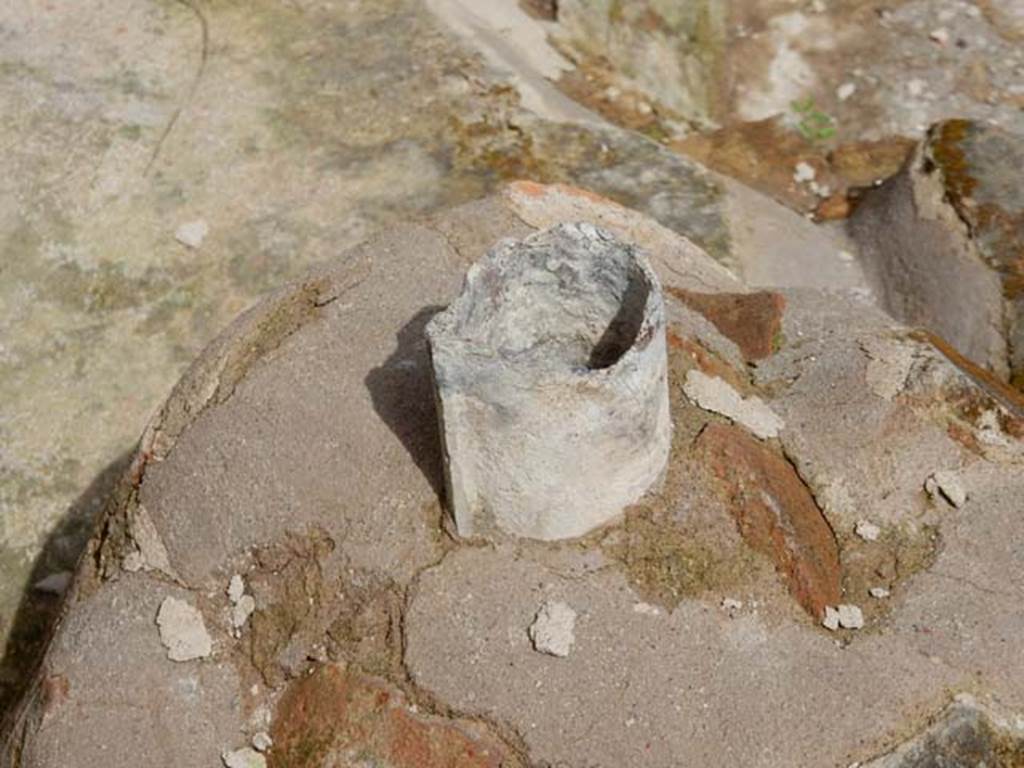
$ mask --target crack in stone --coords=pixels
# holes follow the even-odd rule
[[[195,0],[176,0],[188,9],[196,16],[200,24],[201,40],[200,61],[188,90],[182,102],[175,110],[159,137],[148,162],[143,171],[143,177],[147,176],[158,158],[166,141],[183,112],[192,101],[205,72],[209,54],[209,45],[210,37],[208,20]]]

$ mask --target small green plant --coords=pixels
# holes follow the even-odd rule
[[[813,142],[827,140],[835,135],[836,131],[834,118],[819,109],[812,96],[805,99],[792,101],[790,106],[797,115],[799,119],[797,127],[802,136],[809,141]]]

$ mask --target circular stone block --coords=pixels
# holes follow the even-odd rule
[[[665,337],[665,312],[658,279],[638,250],[588,223],[562,224],[518,242],[504,241],[469,269],[461,296],[427,325],[444,444],[448,503],[460,536],[498,538],[506,534],[549,541],[580,536],[613,519],[659,481],[667,462],[671,440]]]

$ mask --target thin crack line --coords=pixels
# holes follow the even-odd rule
[[[201,50],[200,61],[187,93],[181,103],[175,110],[159,137],[148,162],[143,172],[143,177],[147,176],[158,158],[166,141],[185,108],[190,104],[204,75],[208,59],[209,45],[209,23],[195,0],[176,0],[182,5],[189,9],[199,21],[201,30]]]

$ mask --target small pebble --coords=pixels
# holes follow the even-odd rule
[[[831,189],[828,185],[820,184],[813,180],[809,182],[809,188],[814,195],[825,199],[831,195]]]
[[[869,591],[870,596],[877,599],[881,599],[888,598],[891,593],[887,588],[883,587],[871,587]]]
[[[816,171],[814,167],[808,163],[801,161],[796,164],[793,176],[794,181],[797,183],[809,182],[814,180],[816,176]]]
[[[251,742],[253,747],[259,752],[266,752],[273,744],[272,740],[269,734],[263,730],[253,735]]]
[[[967,499],[967,494],[955,471],[941,470],[933,473],[925,482],[925,489],[934,500],[940,496],[946,499],[954,507],[961,508]]]
[[[243,595],[245,591],[245,587],[243,579],[240,574],[234,574],[230,580],[226,592],[232,604],[237,604],[239,600]]]
[[[159,608],[156,620],[158,627],[161,641],[167,650],[167,656],[171,661],[182,662],[208,657],[212,652],[212,640],[206,629],[202,615],[199,610],[184,600],[169,596],[164,599]]]
[[[837,607],[839,625],[844,628],[849,629],[861,629],[864,625],[864,618],[861,609],[854,605],[844,604]]]
[[[881,533],[881,529],[876,525],[864,520],[856,522],[855,529],[855,533],[861,538],[866,541],[877,541]]]
[[[538,652],[557,657],[563,658],[568,656],[574,644],[574,627],[577,614],[570,606],[563,602],[548,601],[539,610],[528,632],[534,648]]]
[[[838,630],[840,625],[839,618],[839,612],[834,608],[826,605],[824,617],[822,621],[822,626],[832,631]]]
[[[191,249],[198,249],[207,235],[209,230],[207,223],[201,219],[189,222],[184,223],[177,228],[174,235],[176,240],[180,243]]]
[[[251,747],[246,747],[241,749],[230,751],[226,751],[222,753],[222,762],[226,768],[266,768],[266,757]]]
[[[232,625],[236,630],[240,630],[246,623],[256,607],[255,600],[251,595],[242,595],[234,605],[232,609],[231,617]]]
[[[949,32],[944,28],[938,28],[929,33],[929,38],[940,45],[946,45],[949,41]]]
[[[856,91],[856,85],[850,81],[842,84],[838,87],[836,92],[837,98],[841,101],[845,101],[851,97]]]

